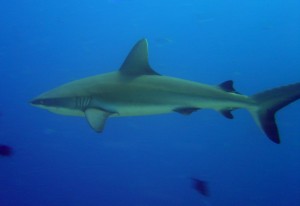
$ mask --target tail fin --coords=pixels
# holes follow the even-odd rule
[[[262,129],[269,138],[274,142],[278,144],[280,143],[280,139],[278,130],[275,117],[276,112],[282,108],[295,101],[300,98],[300,83],[295,83],[297,84],[293,84],[277,88],[253,95],[251,98],[256,101],[258,105],[258,109],[250,111],[256,122]]]

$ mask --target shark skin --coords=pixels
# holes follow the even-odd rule
[[[159,74],[151,68],[148,62],[148,44],[146,39],[142,39],[135,44],[122,65],[118,71],[98,75],[77,80],[67,83],[42,94],[32,100],[31,105],[42,108],[55,113],[63,115],[81,116],[86,118],[91,127],[97,132],[102,132],[107,118],[113,117],[150,115],[177,112],[181,114],[187,115],[201,109],[212,109],[218,111],[224,116],[229,119],[233,118],[231,111],[239,108],[243,108],[249,111],[258,125],[273,142],[280,143],[280,139],[275,117],[275,113],[280,109],[294,101],[300,98],[300,83],[293,84],[273,89],[251,96],[242,95],[234,90],[232,80],[223,82],[219,85],[213,86],[200,83],[162,75]]]

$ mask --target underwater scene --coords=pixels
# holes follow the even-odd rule
[[[49,1],[37,0],[17,1],[13,0],[0,2],[0,95],[0,206],[269,206],[300,206],[300,1],[267,0],[223,1],[187,0],[183,1],[157,0],[123,0]]]

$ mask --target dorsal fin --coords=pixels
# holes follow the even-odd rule
[[[148,62],[148,44],[146,39],[141,39],[143,40],[138,41],[132,49],[121,66],[120,71],[123,75],[135,76],[144,75],[159,75],[158,73],[153,70],[150,66]]]
[[[225,91],[228,92],[235,93],[239,94],[238,93],[234,88],[233,85],[233,81],[231,80],[227,80],[229,81],[226,81],[218,85],[219,87],[220,88]]]

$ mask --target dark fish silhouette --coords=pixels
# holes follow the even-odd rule
[[[13,153],[12,148],[9,146],[0,144],[0,155],[3,156],[11,156]]]
[[[209,197],[207,196],[211,196],[210,195],[208,188],[207,183],[208,182],[194,178],[191,178],[192,182],[193,185],[192,185],[195,190],[204,196]]]

